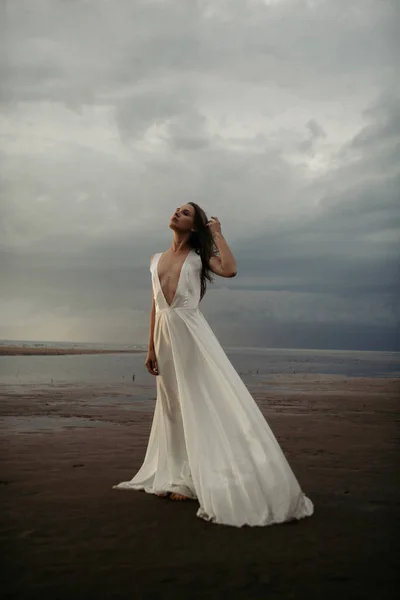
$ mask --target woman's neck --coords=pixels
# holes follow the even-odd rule
[[[186,234],[180,235],[175,232],[174,235],[171,246],[170,248],[172,252],[177,253],[185,251],[190,249],[188,242],[190,236]]]

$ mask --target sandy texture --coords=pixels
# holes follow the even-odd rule
[[[64,348],[34,347],[6,346],[0,346],[0,356],[9,356],[32,355],[71,355],[94,354],[139,353],[143,353],[143,350],[119,349],[114,349],[110,350],[104,349],[74,348]]]
[[[136,386],[97,390],[57,388],[42,393],[3,395],[0,412],[2,455],[0,491],[2,506],[1,541],[5,553],[6,579],[2,589],[11,598],[119,598],[186,598],[351,599],[389,599],[395,598],[396,557],[399,547],[399,491],[396,467],[399,437],[399,380],[339,378],[309,375],[292,377],[270,377],[264,382],[275,390],[267,393],[259,387],[253,394],[279,440],[303,488],[315,504],[315,516],[299,522],[263,528],[234,528],[206,523],[196,517],[197,502],[176,503],[140,492],[112,491],[111,485],[131,477],[142,463],[152,419],[153,401],[140,400],[142,391]]]

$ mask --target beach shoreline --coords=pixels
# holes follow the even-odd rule
[[[65,355],[106,354],[129,354],[144,353],[146,350],[130,349],[107,349],[101,348],[97,349],[91,348],[82,348],[40,347],[28,346],[24,347],[20,346],[0,346],[0,356],[42,356]]]

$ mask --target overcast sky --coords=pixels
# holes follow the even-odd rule
[[[0,338],[106,342],[147,343],[151,297],[149,257],[170,247],[169,219],[176,206],[190,200],[200,203],[209,215],[217,215],[238,263],[238,276],[231,280],[217,278],[200,307],[223,344],[248,346],[400,350],[399,330],[400,178],[400,89],[398,73],[399,3],[395,0],[165,0],[1,0],[1,160],[0,239],[1,261]]]

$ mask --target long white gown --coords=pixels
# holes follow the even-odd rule
[[[210,522],[234,526],[264,526],[313,515],[313,503],[303,493],[274,435],[252,396],[229,360],[199,308],[201,259],[192,249],[183,264],[173,302],[168,305],[161,288],[158,272],[158,263],[162,253],[154,255],[150,268],[156,311],[154,339],[158,368],[156,405],[144,463],[134,477],[113,487],[126,490],[143,490],[149,493],[177,492],[199,501],[197,516]]]

